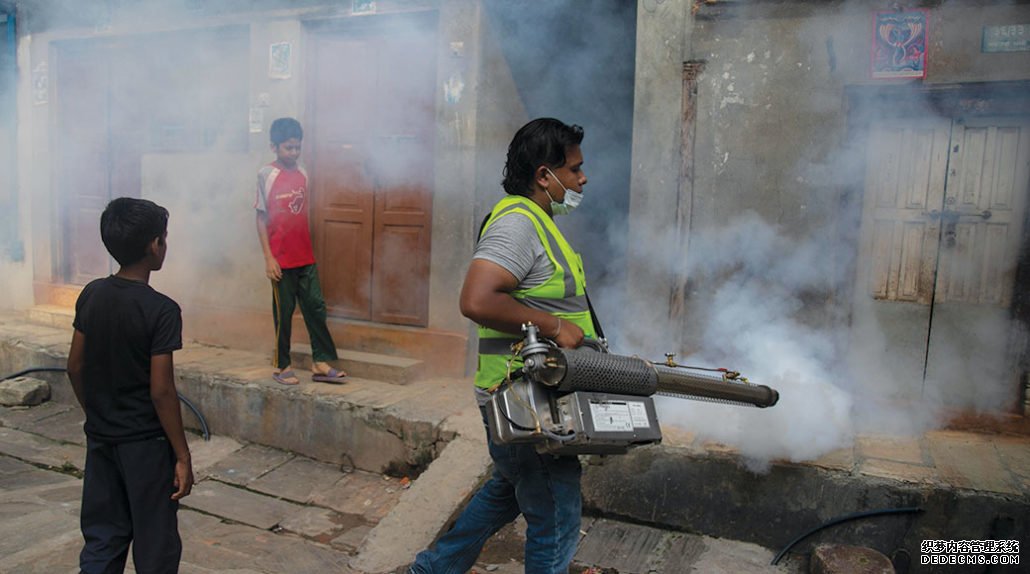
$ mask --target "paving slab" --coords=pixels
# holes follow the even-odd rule
[[[0,455],[0,477],[7,474],[14,474],[29,471],[35,469],[36,467],[30,464],[14,458]]]
[[[84,541],[78,529],[77,521],[68,516],[70,522],[74,528],[57,530],[48,533],[45,538],[34,544],[21,548],[14,552],[0,557],[0,572],[12,574],[78,574],[79,555]]]
[[[36,505],[35,510],[21,514],[16,520],[6,520],[0,523],[0,556],[10,556],[19,552],[37,545],[46,545],[49,540],[71,532],[79,536],[78,525],[73,516],[66,511],[51,508],[44,504]],[[5,571],[0,565],[0,571]]]
[[[319,542],[328,543],[346,530],[362,524],[362,517],[355,515],[344,515],[329,509],[314,507],[301,507],[300,509],[284,518],[278,525],[282,529]]]
[[[288,516],[298,511],[300,506],[268,496],[207,479],[196,484],[190,496],[182,500],[183,506],[263,529],[271,529]]]
[[[292,459],[294,455],[285,451],[259,445],[251,444],[230,454],[210,467],[206,472],[212,477],[227,482],[240,485],[244,485],[280,466]]]
[[[304,539],[290,533],[276,533],[240,524],[225,524],[211,517],[202,517],[190,512],[194,516],[182,516],[181,521],[191,531],[191,543],[194,535],[203,537],[203,544],[190,543],[187,547],[192,547],[188,556],[184,547],[184,558],[194,564],[200,564],[216,572],[249,569],[264,574],[283,573],[309,574],[333,573],[346,574],[350,572],[346,565],[349,556],[345,553]],[[229,548],[231,552],[219,552]]]
[[[370,524],[376,524],[395,507],[403,490],[399,480],[382,475],[360,471],[355,471],[345,475],[337,482],[327,489],[314,493],[311,498],[312,503],[332,509],[342,513],[360,515]]]
[[[85,419],[84,412],[80,409],[75,408],[45,418],[39,419],[17,426],[21,430],[46,437],[56,441],[76,444],[86,446],[86,437],[83,430]]]
[[[330,545],[338,549],[351,553],[356,553],[357,549],[362,545],[373,527],[366,524],[361,524],[348,529],[334,539],[330,541]]]
[[[16,428],[20,428],[32,422],[45,418],[76,409],[77,407],[67,404],[50,401],[34,407],[0,407],[0,426]]]
[[[242,449],[244,445],[233,439],[222,435],[211,435],[209,440],[204,440],[202,436],[187,432],[186,436],[190,450],[194,473],[197,480],[209,476],[209,469],[232,454]]]
[[[861,457],[881,459],[920,465],[927,462],[924,458],[919,438],[911,437],[880,435],[869,435],[856,438],[856,449]]]
[[[668,545],[667,532],[656,528],[607,520],[596,520],[581,541],[574,560],[578,563],[590,566],[603,566],[627,574],[645,574],[657,571],[664,562],[664,551]],[[700,553],[704,546],[698,537],[696,541],[696,552],[692,555],[684,555],[678,565],[684,567],[690,564]]]
[[[1002,465],[998,452],[986,437],[974,434],[943,431],[927,433],[928,449],[943,481],[956,487],[1007,494],[1019,494],[1022,490],[1015,482],[1006,468]]]
[[[798,463],[799,464],[821,468],[834,471],[851,472],[855,469],[856,463],[855,450],[852,446],[835,450],[825,454],[813,461],[806,461]]]
[[[771,566],[770,563],[774,555],[772,551],[759,545],[729,540],[707,537],[703,537],[706,549],[691,566],[690,573],[697,574],[757,574],[780,573],[797,573],[802,572],[801,564],[792,562]]]
[[[0,475],[0,490],[10,491],[26,489],[24,488],[64,483],[70,480],[74,480],[74,477],[60,473],[45,471],[29,465],[29,469],[25,471]]]
[[[912,464],[879,459],[869,459],[860,464],[858,470],[863,475],[893,479],[909,483],[937,483],[941,479],[935,467],[918,464]]]
[[[69,467],[80,470],[84,468],[85,458],[85,448],[77,445],[59,444],[39,436],[8,428],[0,428],[0,453],[34,463],[56,468]]]
[[[998,453],[1000,462],[1010,473],[1014,481],[1018,483],[1022,488],[1024,496],[1030,496],[1030,448],[1025,440],[1017,438],[1002,437],[994,441],[994,447]]]
[[[345,478],[345,474],[341,471],[340,466],[315,461],[301,457],[296,457],[250,483],[248,487],[254,490],[278,497],[302,503],[311,502],[316,494],[331,490],[334,485]]]

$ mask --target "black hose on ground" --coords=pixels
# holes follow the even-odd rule
[[[845,515],[832,519],[809,530],[794,539],[777,554],[770,564],[775,566],[792,547],[811,535],[825,528],[849,521],[872,516],[892,514],[913,513],[918,513],[924,510],[919,507],[907,507],[903,508],[883,509],[868,511],[858,512]]]
[[[194,413],[201,427],[204,440],[209,442],[210,438],[210,432],[205,418],[196,406],[183,395],[177,392],[177,396],[180,402],[186,405],[188,409]],[[36,372],[66,372],[66,369],[62,367],[31,367],[20,371],[0,378],[0,381],[16,378],[28,374]]]
[[[15,378],[35,372],[65,372],[67,369],[60,367],[32,367],[3,377],[0,381]]]

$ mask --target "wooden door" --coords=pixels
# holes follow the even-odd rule
[[[883,338],[866,361],[881,364],[900,395],[911,397],[929,396],[948,404],[988,408],[1003,408],[1003,396],[1017,384],[1006,344],[1011,331],[1008,319],[1026,208],[1028,150],[1030,146],[1025,122],[983,119],[964,124],[946,119],[876,123],[871,127],[867,148],[867,167],[859,265],[859,287],[856,291],[856,324],[871,320],[876,329],[862,336]]]
[[[96,40],[56,42],[54,81],[55,111],[53,139],[56,152],[54,177],[62,215],[61,250],[55,275],[57,280],[80,285],[113,271],[114,265],[100,239],[99,217],[112,197],[139,197],[142,179],[142,156],[147,153],[202,152],[217,148],[238,151],[246,150],[247,52],[249,37],[245,28],[226,28]]]
[[[110,79],[109,48],[106,42],[77,42],[59,45],[55,58],[56,131],[54,135],[56,152],[56,182],[62,205],[61,263],[57,273],[60,280],[81,285],[94,278],[106,275],[112,271],[111,259],[101,241],[99,225],[100,216],[110,198],[110,157],[108,122],[108,94]]]
[[[1030,123],[1016,119],[984,118],[955,124],[952,132],[947,182],[941,212],[941,238],[927,353],[926,382],[946,403],[971,405],[985,409],[1006,408],[1016,399],[1019,381],[1009,348],[1010,316],[1017,260],[1022,242],[1027,190],[1030,185]]]
[[[331,314],[388,323],[425,326],[428,320],[428,289],[433,168],[435,56],[435,21],[426,18],[380,23],[368,27],[313,31],[310,77],[311,110],[307,151],[311,160],[315,240],[325,298]]]

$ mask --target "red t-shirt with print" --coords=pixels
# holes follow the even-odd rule
[[[257,197],[254,208],[267,214],[267,229],[271,251],[282,269],[296,268],[315,263],[309,228],[307,177],[301,169],[287,169],[276,162],[262,168],[258,174]]]

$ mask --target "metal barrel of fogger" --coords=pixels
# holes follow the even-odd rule
[[[721,372],[712,372],[655,364],[654,368],[658,375],[658,393],[673,396],[681,396],[686,398],[721,401],[749,405],[762,408],[773,406],[778,402],[779,395],[776,390],[764,385],[753,384],[736,380],[724,378]]]
[[[655,364],[640,358],[603,353],[585,349],[563,350],[558,351],[562,358],[557,363],[558,367],[546,375],[540,373],[543,383],[556,387],[560,392],[587,391],[647,396],[657,393],[681,398],[716,401],[764,408],[775,405],[779,397],[778,392],[767,386],[724,378],[721,373]]]

